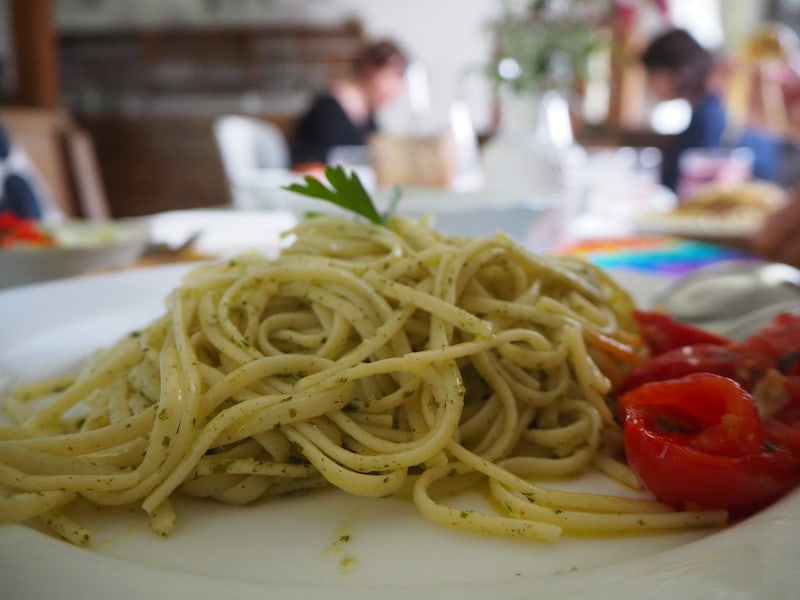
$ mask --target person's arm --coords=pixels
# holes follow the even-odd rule
[[[769,259],[794,265],[800,268],[800,189],[793,192],[789,205],[785,207],[768,218],[760,232],[751,240],[751,245],[757,253]]]

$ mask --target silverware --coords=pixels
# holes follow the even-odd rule
[[[179,244],[174,246],[164,243],[150,243],[143,254],[145,258],[149,257],[168,258],[178,256],[185,251],[190,249],[196,242],[202,234],[202,231],[195,231]]]
[[[800,270],[788,265],[757,260],[741,260],[737,259],[703,267],[674,282],[658,293],[654,299],[654,307],[669,313],[680,321],[724,334],[737,339],[748,331],[755,332],[782,311],[800,311]]]
[[[720,329],[719,333],[731,339],[739,341],[744,340],[755,334],[772,321],[781,313],[787,313],[800,315],[800,299],[794,299],[765,306],[746,315],[730,322],[727,326]]]

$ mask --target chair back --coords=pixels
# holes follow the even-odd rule
[[[236,115],[224,115],[214,121],[214,133],[227,179],[229,188],[234,205],[242,207],[252,207],[255,202],[254,196],[255,192],[244,185],[248,177],[258,170],[273,169],[287,169],[290,165],[290,159],[288,145],[283,133],[277,126],[269,122],[254,118]]]

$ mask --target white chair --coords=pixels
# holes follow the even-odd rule
[[[253,185],[254,176],[269,169],[288,169],[290,165],[290,156],[287,142],[281,130],[273,124],[256,118],[234,115],[225,115],[216,119],[213,126],[215,136],[228,182],[229,188],[234,206],[241,208],[254,208],[257,204],[257,191]]]

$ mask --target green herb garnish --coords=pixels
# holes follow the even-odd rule
[[[382,213],[378,212],[372,199],[355,172],[348,174],[342,166],[328,166],[325,170],[325,175],[331,187],[327,186],[314,177],[306,176],[304,184],[295,183],[283,188],[306,196],[327,201],[364,217],[378,225],[387,225],[396,208],[400,195],[399,188],[395,188],[387,210]]]

